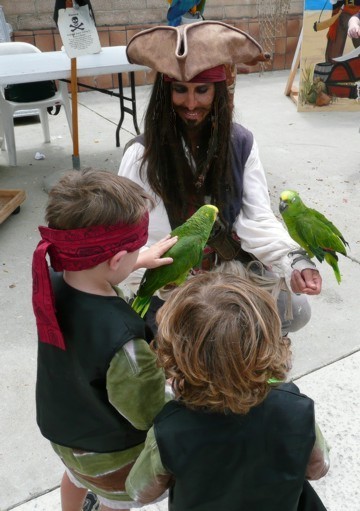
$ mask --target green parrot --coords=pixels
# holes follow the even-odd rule
[[[326,217],[316,210],[309,208],[305,205],[296,191],[286,190],[281,193],[280,198],[279,210],[286,225],[290,235],[301,247],[305,249],[310,258],[315,257],[321,262],[326,261],[333,269],[338,283],[342,282],[338,264],[337,252],[347,257],[346,246],[348,244],[341,233]]]
[[[141,281],[137,294],[132,304],[132,308],[142,317],[144,317],[149,307],[152,295],[159,289],[170,284],[176,286],[181,285],[186,279],[190,270],[195,266],[200,265],[202,259],[203,251],[218,213],[217,207],[212,205],[204,205],[197,210],[185,223],[177,227],[171,232],[171,236],[178,236],[178,242],[162,255],[165,257],[173,257],[173,263],[160,267],[146,270]]]

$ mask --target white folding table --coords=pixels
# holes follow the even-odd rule
[[[80,85],[104,93],[116,96],[120,99],[120,117],[116,132],[116,147],[120,146],[119,134],[124,118],[124,113],[132,114],[135,130],[139,133],[137,121],[135,85],[135,71],[149,71],[148,67],[130,64],[126,56],[125,46],[103,47],[100,53],[77,57],[77,77],[96,76],[110,74],[117,74],[119,82],[119,93],[78,83]],[[71,60],[64,51],[48,52],[6,55],[0,56],[0,85],[34,82],[48,80],[71,80]],[[131,97],[124,96],[122,77],[123,72],[129,72]],[[131,108],[125,106],[124,101],[130,101]]]

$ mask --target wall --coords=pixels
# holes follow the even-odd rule
[[[100,39],[102,46],[125,45],[136,32],[156,24],[166,24],[167,0],[91,0],[92,6],[94,10]],[[0,0],[7,22],[11,24],[13,29],[13,40],[28,42],[37,46],[43,51],[51,51],[60,49],[62,44],[53,19],[53,11],[56,0]],[[256,39],[260,39],[261,26],[258,19],[257,0],[207,0],[205,11],[205,19],[214,19],[223,21],[249,33]],[[272,64],[267,66],[266,70],[290,69],[302,24],[303,0],[292,0],[286,21],[277,31],[273,51]],[[83,81],[88,84],[106,88],[117,87],[117,76],[104,76],[97,79],[90,78]],[[152,83],[153,73],[142,73],[137,73],[136,84]],[[238,72],[249,72],[258,71],[258,68],[247,68],[241,67]],[[264,2],[270,2],[270,0],[260,0]],[[126,79],[123,85],[127,85]]]
[[[166,23],[167,0],[92,0],[92,5],[95,12],[98,26],[109,25],[126,25],[154,23]],[[32,30],[50,28],[55,26],[52,17],[55,0],[0,0],[8,22],[12,24],[14,31],[23,30]],[[207,0],[205,11],[207,19],[230,19],[257,18],[257,0]],[[303,11],[303,0],[292,0],[290,6],[290,14],[296,14],[301,15]],[[261,0],[266,3],[271,0]]]

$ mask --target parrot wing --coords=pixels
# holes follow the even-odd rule
[[[297,220],[296,226],[299,236],[302,241],[300,244],[308,253],[310,257],[314,256],[321,262],[326,261],[333,269],[337,282],[341,283],[341,276],[338,264],[338,258],[334,249],[329,247],[334,244],[340,244],[342,248],[341,242],[322,221],[315,216],[302,214]]]
[[[200,240],[198,236],[187,236],[180,239],[164,256],[173,258],[174,260],[172,264],[152,269],[146,271],[144,275],[138,291],[138,296],[153,295],[159,289],[169,284],[173,284],[178,285],[184,281],[191,268],[197,264],[202,255],[203,248]]]
[[[344,245],[338,235],[333,232],[330,226],[321,219],[317,215],[313,214],[313,210],[308,209],[305,213],[301,214],[296,220],[296,230],[303,243],[300,245],[307,250],[307,246],[320,262],[324,260],[326,252],[338,252],[346,256],[346,250]]]
[[[341,232],[337,229],[335,225],[322,214],[316,210],[314,209],[310,209],[311,212],[320,220],[331,229],[332,232],[340,239],[344,246],[349,246],[348,242],[345,240]],[[346,251],[345,249],[345,254],[342,255],[346,255]]]
[[[142,317],[144,317],[149,307],[153,294],[159,289],[170,284],[177,286],[181,285],[186,279],[191,268],[197,265],[201,259],[203,250],[203,246],[201,242],[201,238],[197,236],[186,236],[178,241],[164,256],[173,258],[174,260],[172,264],[152,269],[146,270],[143,277],[137,294],[132,304],[132,308]]]

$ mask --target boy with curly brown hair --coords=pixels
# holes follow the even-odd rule
[[[307,480],[321,478],[329,470],[325,443],[315,421],[313,401],[301,393],[294,383],[285,383],[290,354],[289,343],[281,337],[281,325],[275,302],[269,293],[246,280],[231,274],[210,272],[194,276],[170,296],[158,313],[159,328],[156,343],[158,361],[171,381],[176,398],[167,403],[155,419],[143,451],[128,476],[126,486],[128,493],[136,500],[146,504],[159,496],[169,487],[169,510],[174,511],[267,511],[324,510],[325,508]]]

